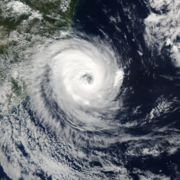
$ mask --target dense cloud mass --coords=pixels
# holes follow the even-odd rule
[[[119,93],[123,78],[123,70],[117,63],[117,58],[119,58],[114,52],[112,48],[107,46],[107,48],[105,43],[93,41],[95,43],[89,41],[77,38],[63,39],[50,43],[34,56],[32,66],[30,63],[30,72],[26,75],[28,76],[26,81],[29,88],[32,99],[32,104],[34,104],[34,110],[50,125],[55,123],[55,127],[57,127],[56,123],[58,123],[60,118],[63,121],[67,121],[74,127],[84,130],[90,130],[109,129],[116,124],[112,120],[115,113],[120,109],[120,104],[116,99]]]

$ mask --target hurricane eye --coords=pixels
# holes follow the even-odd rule
[[[87,84],[91,85],[94,81],[93,75],[91,74],[84,74],[84,76],[83,74],[81,78],[84,83]]]

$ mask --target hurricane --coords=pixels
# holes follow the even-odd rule
[[[180,0],[110,0],[44,0],[4,0],[0,5],[0,179],[24,180],[28,179],[39,180],[180,180],[180,175],[180,65],[180,39],[179,32],[180,18]]]
[[[113,119],[113,117],[120,108],[121,104],[116,98],[119,95],[124,75],[122,65],[117,63],[121,59],[110,46],[103,42],[98,42],[98,40],[91,41],[78,38],[70,38],[56,41],[48,44],[44,47],[33,57],[33,68],[30,68],[31,75],[29,80],[26,81],[32,85],[28,88],[32,94],[32,101],[37,112],[41,116],[43,120],[51,126],[51,124],[69,123],[72,127],[87,130],[92,130],[109,129],[115,125]],[[55,108],[55,112],[51,110]]]

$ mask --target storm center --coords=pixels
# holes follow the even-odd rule
[[[89,85],[93,83],[94,79],[92,75],[90,74],[84,74],[81,78],[83,82],[83,83],[88,84],[89,84]]]

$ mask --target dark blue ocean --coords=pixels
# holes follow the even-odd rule
[[[143,171],[150,171],[156,174],[164,174],[171,177],[171,179],[180,179],[180,147],[176,147],[177,151],[172,155],[168,153],[168,149],[170,149],[174,146],[167,141],[168,137],[172,137],[178,134],[180,127],[180,80],[179,69],[174,66],[168,53],[168,50],[164,49],[160,57],[156,52],[156,48],[148,48],[144,39],[144,33],[145,29],[144,20],[153,10],[150,8],[147,0],[93,0],[89,1],[81,0],[80,1],[74,20],[74,28],[89,35],[98,37],[111,43],[120,56],[119,62],[122,64],[126,75],[123,85],[124,92],[119,97],[124,99],[124,110],[119,113],[119,119],[122,123],[129,122],[136,122],[136,125],[126,130],[127,132],[136,137],[150,136],[152,140],[140,140],[133,143],[129,142],[114,145],[109,151],[118,151],[121,155],[118,163],[123,162],[125,167],[131,172],[131,177],[134,179],[139,179],[137,174],[132,171],[137,168]],[[154,146],[159,145],[162,150],[157,156],[138,154],[144,147]],[[161,112],[161,107],[158,107],[158,101],[166,101],[167,99],[171,101],[171,103],[166,112]],[[138,147],[139,142],[139,146],[136,150],[136,155],[127,155],[126,151],[132,148],[133,150],[135,143]],[[153,109],[157,110],[153,118],[149,119],[149,114]],[[108,172],[110,173],[109,177],[113,178],[113,172]],[[158,131],[161,129],[165,129],[162,131]]]

